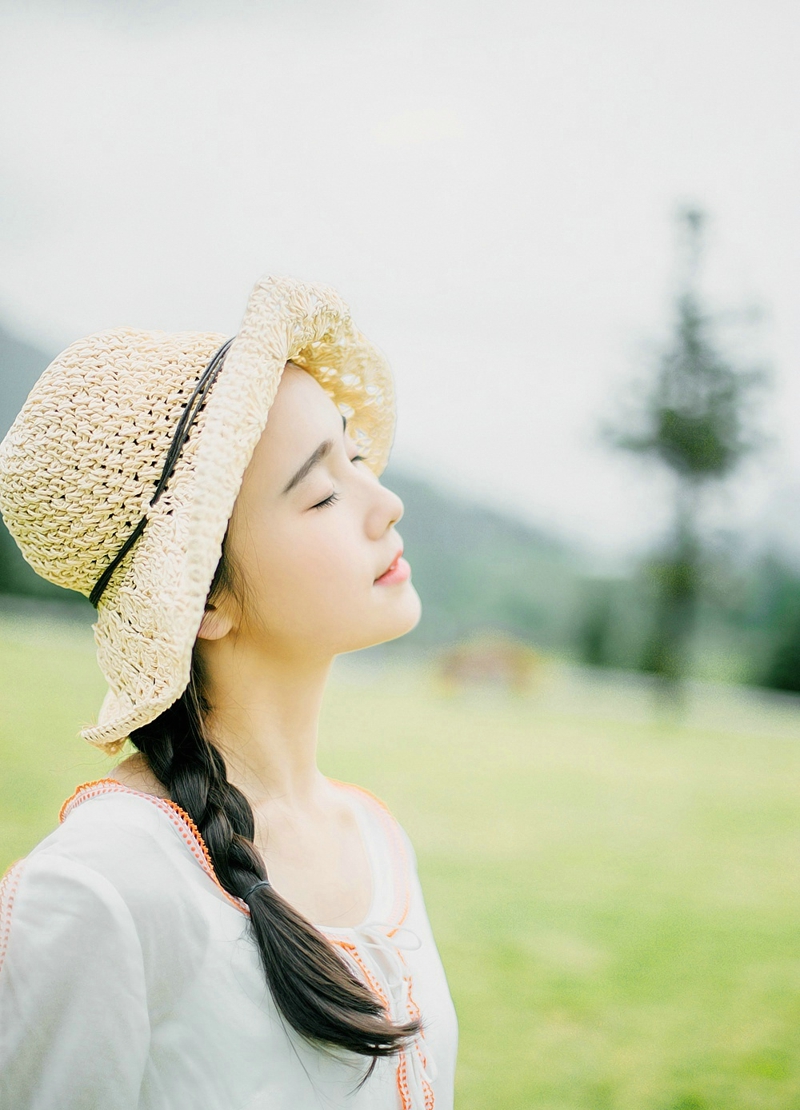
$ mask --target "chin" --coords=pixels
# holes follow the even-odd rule
[[[398,597],[396,606],[392,607],[392,611],[385,613],[378,628],[371,631],[358,646],[347,650],[357,650],[381,644],[401,637],[414,629],[420,621],[422,609],[422,604],[418,594],[410,581],[403,585],[403,597]]]
[[[397,608],[403,612],[398,614],[398,629],[392,634],[385,639],[394,639],[404,635],[413,630],[418,624],[421,618],[422,610],[422,604],[418,594],[409,581],[407,588],[408,597],[404,599],[404,605]]]

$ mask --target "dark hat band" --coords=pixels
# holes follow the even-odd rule
[[[184,444],[195,421],[215,380],[234,337],[232,337],[218,349],[206,367],[184,408],[177,426],[159,479],[154,493],[149,503],[151,507],[157,502],[164,490],[175,468]],[[96,608],[115,570],[144,530],[148,518],[146,513],[140,520],[95,584],[89,596],[90,603]]]

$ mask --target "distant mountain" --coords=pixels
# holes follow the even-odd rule
[[[564,544],[517,519],[437,486],[434,482],[409,475],[390,463],[381,480],[401,497],[406,509],[398,526],[412,570],[412,580],[423,601],[423,615],[418,627],[397,645],[430,645],[454,640],[471,632],[486,629],[505,631],[547,649],[562,648],[572,641],[577,610],[582,604],[579,558]]]
[[[18,338],[0,324],[0,439],[5,435],[36,381],[52,359],[53,355]],[[61,589],[38,576],[25,561],[4,525],[0,521],[0,593],[17,594],[50,599],[76,599],[79,603],[85,600],[74,592]]]
[[[423,600],[423,616],[417,628],[402,640],[402,648],[447,642],[475,630],[490,628],[510,632],[545,648],[562,647],[571,640],[576,606],[580,603],[578,561],[569,549],[540,531],[512,517],[437,486],[434,481],[412,476],[391,463],[381,479],[402,498],[406,509],[399,527],[412,568],[414,584]],[[0,437],[4,435],[51,355],[14,337],[0,326]],[[0,592],[47,597],[73,598],[84,604],[81,596],[48,584],[30,569],[4,527],[0,527]]]
[[[4,436],[24,402],[33,385],[54,356],[16,337],[0,324],[0,439]]]

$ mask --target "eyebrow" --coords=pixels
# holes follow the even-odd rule
[[[322,442],[302,465],[290,480],[284,488],[281,495],[285,495],[302,481],[316,465],[324,459],[330,452],[334,445],[332,440],[329,439]],[[342,414],[343,430],[346,431],[347,423],[346,417]]]

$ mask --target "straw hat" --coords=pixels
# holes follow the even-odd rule
[[[96,725],[81,730],[85,740],[114,754],[131,731],[153,720],[179,697],[189,682],[192,651],[226,530],[247,464],[265,426],[287,360],[311,373],[348,419],[348,428],[375,475],[384,470],[392,443],[395,415],[391,374],[383,355],[353,326],[348,308],[332,289],[288,278],[266,277],[253,287],[239,332],[228,345],[219,333],[161,333],[124,328],[102,332],[73,343],[45,370],[0,446],[0,512],[27,561],[44,578],[93,598],[99,610],[94,629],[99,664],[109,684]]]

